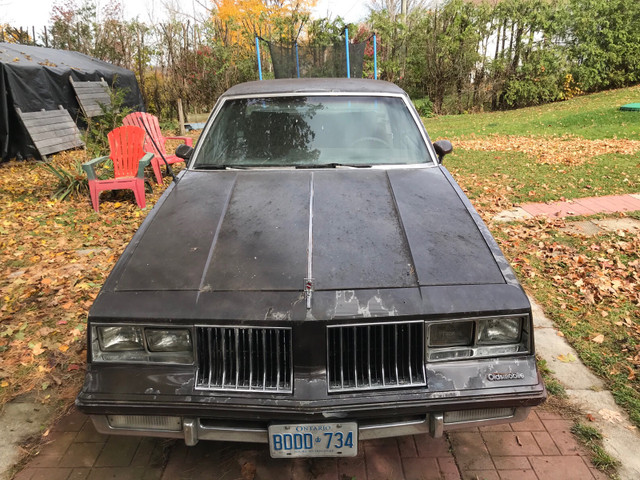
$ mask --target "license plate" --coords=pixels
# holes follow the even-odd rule
[[[279,424],[270,425],[268,431],[271,458],[310,457],[333,457],[337,456],[346,457],[357,455],[358,431],[357,423],[353,422],[340,423],[294,424]]]

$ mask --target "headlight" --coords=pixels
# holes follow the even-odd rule
[[[98,333],[99,341],[101,350],[107,352],[131,351],[140,350],[144,350],[144,345],[143,340],[142,329],[138,327],[128,326],[115,326],[111,327],[98,327]]]
[[[513,317],[509,318],[492,318],[477,321],[478,330],[477,341],[478,345],[500,345],[518,343],[521,335],[522,318],[518,317]]]
[[[89,330],[92,358],[93,362],[152,363],[192,364],[194,359],[191,332],[188,328],[167,328],[147,326],[129,325],[102,325],[94,326]]]
[[[145,334],[149,351],[154,352],[174,352],[191,351],[192,347],[190,333],[188,330],[176,329],[155,329],[147,328],[145,330]]]
[[[428,345],[433,347],[460,346],[471,345],[473,342],[473,332],[474,322],[470,321],[464,322],[450,322],[431,325],[429,329],[429,338]]]
[[[530,320],[529,315],[507,315],[502,316],[431,322],[427,322],[426,335],[426,360],[432,362],[461,359],[495,357],[529,352]]]

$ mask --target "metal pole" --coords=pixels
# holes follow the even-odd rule
[[[345,41],[346,57],[347,77],[348,78],[350,78],[350,68],[349,47],[349,39],[348,28],[345,28]]]
[[[374,66],[374,79],[378,79],[377,64],[377,48],[376,35],[374,32],[373,37],[373,46]]]
[[[257,56],[259,75],[259,79],[261,80],[263,79],[262,74],[261,62],[260,53],[259,40],[257,36],[255,38]]]
[[[300,73],[299,60],[298,45],[296,40],[295,45],[296,61],[297,73],[297,77],[300,78]]]

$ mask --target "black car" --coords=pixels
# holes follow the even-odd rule
[[[89,314],[87,375],[76,403],[102,433],[183,438],[189,446],[201,440],[268,442],[273,457],[356,455],[358,440],[428,432],[437,437],[449,429],[526,419],[529,408],[544,401],[546,393],[536,368],[530,303],[489,231],[440,160],[452,147],[446,140],[432,144],[407,94],[389,82],[355,79],[298,79],[252,82],[234,86],[219,99],[194,151],[184,146],[178,152],[190,162],[152,210],[107,279]]]

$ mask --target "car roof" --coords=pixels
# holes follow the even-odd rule
[[[225,92],[223,96],[279,94],[309,92],[323,92],[389,94],[406,94],[401,88],[389,82],[379,80],[338,78],[306,78],[302,79],[284,79],[253,81],[239,84],[232,87]]]

